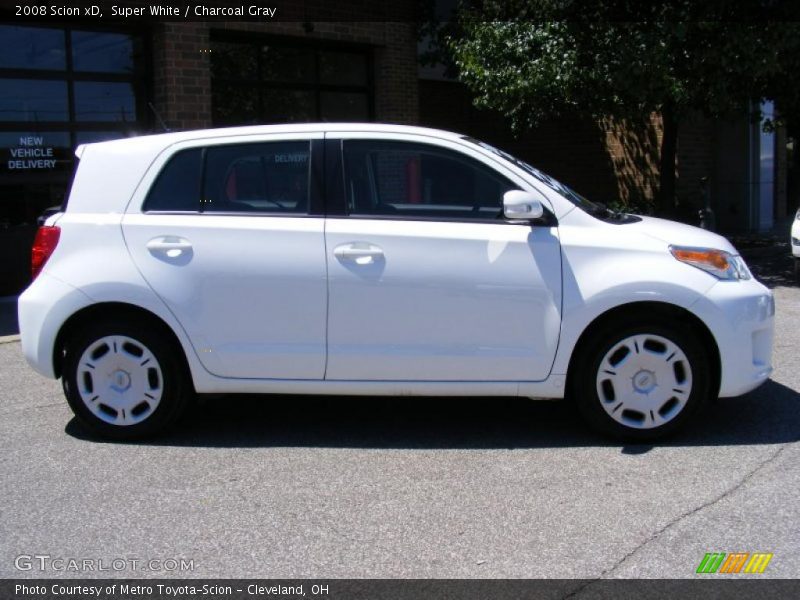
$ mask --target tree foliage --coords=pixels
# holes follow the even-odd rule
[[[460,78],[475,94],[475,105],[500,111],[518,132],[535,126],[548,119],[576,114],[598,117],[642,118],[656,112],[664,117],[661,184],[663,212],[669,212],[674,201],[674,168],[678,124],[689,111],[696,111],[715,118],[746,114],[752,103],[765,98],[777,99],[789,116],[800,106],[800,23],[786,19],[794,15],[781,3],[745,3],[697,6],[687,0],[632,3],[604,0],[585,4],[562,0],[531,0],[499,5],[488,1],[460,7],[456,24],[443,33],[444,44]]]

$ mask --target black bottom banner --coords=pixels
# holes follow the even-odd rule
[[[704,600],[750,598],[800,598],[800,580],[742,579],[721,579],[700,578],[689,580],[621,580],[355,580],[351,579],[243,580],[224,579],[214,580],[170,580],[142,579],[134,580],[48,579],[0,580],[0,600],[129,600],[135,598],[166,600],[177,599],[264,600],[268,599],[293,600],[304,598],[312,600],[408,600],[446,599],[473,600],[568,599],[617,599],[621,600],[699,598]]]

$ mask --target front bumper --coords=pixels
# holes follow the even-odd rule
[[[700,299],[692,306],[692,310],[706,323],[717,343],[720,356],[721,372],[719,397],[739,396],[754,389],[768,379],[772,371],[772,351],[774,331],[774,317],[775,307],[772,292],[755,280],[733,282],[719,281]]]

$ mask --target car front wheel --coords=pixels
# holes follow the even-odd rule
[[[581,351],[575,370],[570,377],[570,386],[580,412],[591,426],[604,433],[620,439],[645,442],[657,439],[674,432],[685,424],[709,396],[710,383],[708,358],[705,350],[691,330],[678,321],[621,325],[617,323],[594,334]]]
[[[62,381],[67,400],[75,415],[90,428],[104,437],[119,439],[134,439],[154,434],[162,430],[180,416],[187,402],[188,390],[186,370],[172,346],[147,323],[126,323],[100,322],[85,328],[67,344]]]

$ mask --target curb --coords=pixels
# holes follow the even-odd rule
[[[20,336],[18,335],[10,335],[8,336],[0,336],[0,344],[5,344],[9,343],[18,342],[20,341]]]

